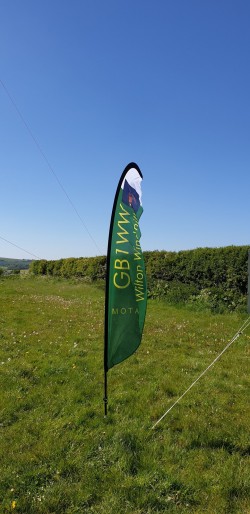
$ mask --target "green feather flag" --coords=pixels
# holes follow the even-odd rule
[[[105,381],[105,414],[107,401],[107,373],[110,368],[124,360],[135,352],[141,341],[145,318],[147,301],[146,278],[144,261],[140,243],[141,234],[139,226],[139,220],[143,211],[141,200],[141,188],[142,174],[136,163],[130,163],[123,172],[118,185],[115,197],[111,219],[109,237],[107,263],[105,316],[105,336],[104,359]]]

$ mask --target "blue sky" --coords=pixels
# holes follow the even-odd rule
[[[136,161],[144,176],[142,187],[144,212],[141,219],[142,245],[143,250],[177,250],[208,246],[212,247],[249,244],[250,138],[250,4],[248,0],[125,0],[4,0],[0,0],[0,114],[0,257],[32,258],[29,254],[3,240],[7,240],[39,257],[50,259],[105,254],[114,194],[122,171],[129,162]]]

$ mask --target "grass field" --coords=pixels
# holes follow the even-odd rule
[[[1,392],[0,447],[0,513],[112,514],[191,513],[250,513],[249,422],[248,344],[250,339],[249,329],[237,340],[213,367],[153,431],[152,425],[212,361],[237,331],[247,315],[239,314],[212,315],[174,307],[155,301],[149,301],[143,340],[137,352],[123,363],[109,371],[109,412],[106,420],[103,415],[103,339],[104,293],[103,288],[88,284],[42,278],[11,277],[0,280],[0,372]]]

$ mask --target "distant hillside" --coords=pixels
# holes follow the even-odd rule
[[[0,257],[0,267],[5,268],[5,270],[18,270],[29,269],[30,263],[31,265],[32,260],[22,259],[16,259],[6,258]]]

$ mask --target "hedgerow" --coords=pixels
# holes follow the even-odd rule
[[[245,309],[247,295],[248,253],[250,246],[229,246],[220,248],[199,248],[191,250],[177,252],[157,251],[144,252],[144,256],[147,274],[148,294],[150,298],[161,298],[171,304],[187,304],[198,309],[207,309],[218,312],[225,310],[233,310],[241,308]],[[68,278],[76,277],[88,281],[105,280],[106,268],[106,256],[85,258],[71,258],[56,260],[47,260],[33,261],[29,270],[36,275],[47,275]]]

